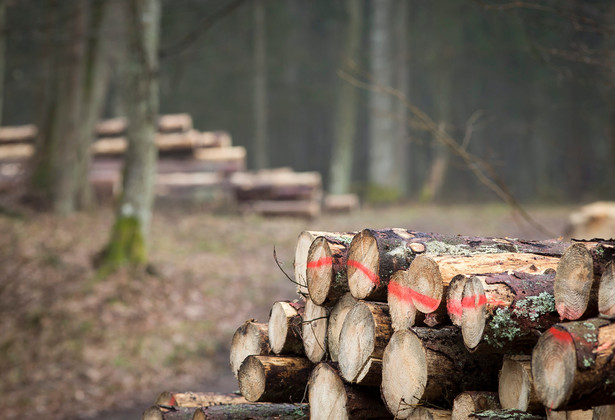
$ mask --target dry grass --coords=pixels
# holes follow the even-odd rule
[[[112,221],[112,212],[107,210],[61,218],[43,215],[27,215],[22,219],[0,216],[0,392],[0,411],[5,419],[88,417],[99,410],[131,405],[140,397],[152,402],[162,389],[214,391],[216,386],[232,386],[226,355],[232,333],[245,319],[254,317],[266,321],[270,306],[276,300],[294,297],[294,287],[278,269],[273,260],[272,251],[275,244],[280,261],[291,275],[295,238],[304,229],[344,230],[397,226],[435,232],[538,238],[542,237],[518,223],[506,208],[500,206],[408,207],[367,210],[348,216],[329,216],[313,221],[211,215],[168,210],[155,215],[151,238],[153,267],[146,273],[124,270],[104,279],[97,276],[91,265],[91,258],[105,243]],[[561,232],[570,208],[531,208],[533,214],[553,231]]]

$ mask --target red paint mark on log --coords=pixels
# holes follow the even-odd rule
[[[463,309],[474,309],[480,306],[482,306],[486,304],[487,300],[485,295],[483,294],[479,294],[481,295],[474,295],[466,297],[465,296],[462,300],[461,305]]]
[[[411,289],[403,286],[391,280],[388,285],[388,292],[403,302],[412,303],[412,298]]]
[[[440,300],[431,297],[420,293],[409,287],[403,286],[395,282],[390,282],[388,286],[388,290],[392,295],[401,300],[405,302],[410,302],[414,304],[418,303],[422,305],[428,307],[427,312],[432,312],[436,310],[439,305]]]
[[[493,306],[509,306],[509,303],[507,302],[495,299],[487,299],[486,302]]]
[[[333,260],[332,257],[325,257],[318,260],[308,262],[307,264],[307,268],[319,268],[319,267],[332,265]]]
[[[554,339],[563,343],[570,343],[573,341],[571,335],[567,332],[553,327],[548,330],[551,335],[552,335]]]
[[[377,274],[374,273],[362,264],[360,262],[353,260],[348,260],[346,265],[356,268],[366,275],[371,282],[377,286],[381,285],[380,284],[380,280]]]
[[[462,315],[462,304],[461,299],[455,299],[449,298],[447,301],[447,311],[451,314],[455,316],[461,317]]]

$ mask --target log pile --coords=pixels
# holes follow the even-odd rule
[[[532,241],[514,239],[440,235],[403,229],[365,230],[358,232],[302,232],[297,243],[295,263],[298,298],[273,304],[266,334],[262,323],[250,343],[231,346],[231,362],[244,397],[252,403],[297,404],[309,403],[310,418],[510,419],[543,418],[609,418],[615,410],[615,324],[613,320],[615,242],[603,240],[565,242],[560,240]],[[235,333],[244,336],[246,323]]]

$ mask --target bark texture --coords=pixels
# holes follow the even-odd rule
[[[230,365],[233,373],[237,377],[239,369],[246,357],[250,355],[268,355],[271,351],[268,338],[268,325],[263,323],[258,323],[254,318],[246,321],[237,329],[232,338],[230,352]]]
[[[301,334],[302,326],[302,315],[304,312],[305,303],[301,302],[279,301],[272,306],[268,327],[268,336],[271,349],[274,354],[293,354],[300,355],[304,354],[303,343]]]
[[[470,414],[487,410],[492,410],[501,408],[497,393],[484,391],[465,391],[456,396],[453,403],[452,414],[452,420],[466,420]]]

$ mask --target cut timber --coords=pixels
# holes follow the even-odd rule
[[[309,392],[310,418],[315,420],[322,419],[360,419],[389,418],[390,416],[380,397],[378,390],[373,388],[354,386],[343,382],[335,368],[326,363],[320,363],[313,371],[309,383]]]
[[[174,114],[160,115],[158,119],[158,131],[162,133],[172,133],[185,132],[193,129],[193,124],[192,117],[188,114],[183,113],[179,114]]]
[[[199,148],[194,150],[194,157],[198,160],[212,162],[236,162],[245,166],[246,150],[243,146],[234,146],[232,147],[208,148]]]
[[[238,378],[240,393],[250,402],[300,402],[304,397],[308,381],[313,365],[310,361],[302,357],[276,356],[248,356],[242,364],[239,370]]]
[[[347,194],[333,195],[329,194],[325,196],[323,206],[325,212],[330,213],[350,213],[359,209],[359,197],[355,194]]]
[[[596,407],[592,410],[573,410],[565,411],[567,410],[556,411],[545,409],[548,420],[611,420],[615,417],[595,417]]]
[[[365,377],[367,372],[362,371],[371,359],[381,359],[385,347],[392,333],[391,323],[387,305],[383,303],[363,301],[359,301],[346,315],[339,338],[339,352],[338,356],[340,372],[345,380],[349,382],[357,382],[360,376]]]
[[[232,175],[230,181],[235,190],[237,200],[241,202],[257,200],[312,200],[316,198],[320,199],[322,192],[322,182],[320,173],[316,172],[277,172],[272,171],[252,173],[242,172]]]
[[[308,294],[306,274],[307,260],[309,249],[313,241],[320,236],[336,236],[340,234],[336,232],[310,231],[302,231],[299,236],[296,244],[294,262],[294,267],[295,281],[297,284],[297,292],[302,295],[307,296]]]
[[[410,289],[413,302],[417,310],[424,313],[430,313],[435,311],[438,307],[442,298],[443,292],[443,282],[438,263],[435,262],[430,256],[424,255],[418,255],[411,263],[407,273],[407,277],[408,285],[403,285]]]
[[[328,344],[329,355],[332,361],[337,362],[339,357],[339,338],[343,323],[349,311],[353,308],[357,301],[350,293],[347,293],[341,297],[333,307],[330,313],[328,320],[327,340]]]
[[[463,313],[462,308],[462,303],[463,291],[468,276],[461,274],[453,277],[448,285],[445,293],[446,297],[446,302],[448,315],[453,325],[461,326]]]
[[[544,407],[538,399],[534,390],[530,364],[531,360],[531,356],[525,355],[519,356],[505,356],[503,364],[499,374],[499,386],[498,391],[500,403],[503,409],[517,409],[523,411],[540,414],[544,412]]]
[[[19,161],[28,159],[35,154],[34,153],[35,148],[33,144],[7,144],[3,145],[0,145],[0,160],[13,161]]]
[[[369,387],[379,387],[381,383],[382,377],[382,359],[370,357],[367,361],[361,368],[354,382],[359,385]]]
[[[165,391],[160,394],[154,405],[166,407],[199,407],[212,405],[229,404],[247,403],[247,400],[239,394],[233,393],[228,394],[211,392],[173,392]]]
[[[419,406],[414,411],[408,418],[412,420],[450,420],[452,417],[452,410],[446,410],[436,409]]]
[[[27,125],[13,126],[8,126],[0,127],[0,144],[11,143],[34,143],[36,137],[38,132],[36,126],[31,124]]]
[[[452,414],[452,420],[465,420],[473,413],[488,410],[501,409],[497,393],[493,392],[479,391],[465,391],[456,396],[453,403]]]
[[[280,301],[275,303],[272,307],[268,327],[269,342],[272,351],[276,354],[291,354],[304,355],[303,342],[301,337],[302,333],[302,315],[304,311],[304,302],[299,302]]]
[[[291,217],[296,217],[308,219],[312,219],[320,215],[321,207],[319,200],[302,200],[296,201],[292,200],[288,201],[274,200],[265,200],[263,201],[254,201],[242,207],[244,213],[255,213],[267,217],[278,217],[282,216]]]
[[[317,363],[323,360],[326,353],[327,345],[328,308],[317,305],[308,299],[305,305],[305,309],[303,314],[302,329],[302,337],[305,354],[310,361]]]
[[[101,121],[96,125],[95,132],[98,137],[116,137],[124,135],[126,131],[127,125],[127,119],[123,117],[117,117]]]
[[[237,378],[239,369],[244,359],[250,355],[266,355],[270,354],[270,350],[268,336],[268,325],[263,323],[258,323],[256,320],[252,319],[244,322],[236,331],[233,336],[230,349],[230,361],[231,369]]]
[[[348,278],[350,290],[357,299],[386,300],[386,287],[390,277],[395,271],[408,268],[415,255],[423,253],[430,256],[438,265],[444,286],[448,285],[452,278],[459,274],[499,272],[511,270],[524,270],[534,266],[537,272],[542,272],[548,268],[555,268],[559,257],[564,251],[566,244],[559,241],[523,241],[506,238],[489,238],[458,236],[449,236],[398,229],[375,230],[365,229],[353,239],[348,252]]]
[[[615,265],[610,261],[605,268],[604,272],[602,274],[599,285],[598,298],[598,308],[601,316],[611,319],[615,318]]]
[[[501,358],[496,355],[484,355],[478,356],[468,353],[463,346],[458,328],[452,327],[445,327],[438,329],[415,327],[411,330],[401,330],[394,333],[385,349],[383,357],[381,394],[390,412],[398,418],[408,418],[416,406],[424,402],[436,404],[450,404],[453,397],[462,391],[468,390],[495,391],[497,387],[497,371],[501,363]]]
[[[556,271],[557,271],[556,281],[554,287],[554,295],[556,304],[556,308],[562,319],[575,320],[581,317],[585,312],[587,308],[594,278],[593,263],[592,257],[589,251],[583,243],[575,243],[570,246],[562,256]]]
[[[259,420],[279,419],[282,420],[296,420],[308,418],[309,410],[307,404],[282,404],[260,403],[234,403],[230,404],[213,405],[201,407],[175,407],[169,410],[164,407],[154,406],[149,408],[142,416],[142,420],[242,420],[246,419]]]
[[[598,406],[593,408],[593,420],[610,420],[615,419],[615,405],[604,405],[602,406]]]
[[[608,320],[595,318],[584,321],[578,321],[558,324],[549,329],[540,338],[532,353],[532,375],[534,379],[534,386],[538,397],[545,407],[555,410],[588,409],[594,406],[614,404],[615,401],[615,324]]]
[[[318,305],[330,307],[334,305],[340,297],[349,291],[346,273],[346,263],[348,246],[353,236],[352,234],[340,234],[342,235],[324,236],[317,237],[312,243],[308,251],[306,266],[307,285],[309,294],[311,300]]]
[[[558,317],[555,311],[553,295],[554,273],[550,271],[546,274],[531,274],[520,272],[481,275],[473,276],[465,283],[462,301],[463,312],[461,329],[464,343],[471,352],[481,347],[488,351],[524,353],[530,351],[542,332],[558,322]]]
[[[182,153],[192,155],[194,151],[194,147],[195,139],[198,133],[194,131],[190,131],[185,133],[161,134],[156,134],[156,143],[159,154]],[[127,141],[125,137],[112,137],[110,138],[102,138],[93,143],[91,147],[92,153],[97,156],[120,156],[124,155],[127,149]]]
[[[469,419],[484,420],[542,420],[546,418],[541,415],[532,414],[518,410],[508,409],[501,409],[499,410],[489,410],[477,413],[474,413],[469,416]]]
[[[209,131],[207,132],[199,132],[197,137],[195,140],[195,147],[202,148],[218,147],[221,148],[228,148],[232,146],[232,139],[229,133],[224,131]]]

